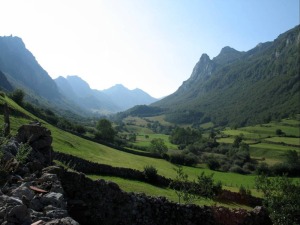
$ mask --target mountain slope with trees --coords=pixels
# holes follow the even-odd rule
[[[176,123],[182,123],[199,124],[211,121],[217,125],[231,125],[242,126],[250,124],[257,124],[290,116],[299,112],[300,81],[299,76],[299,45],[300,39],[299,26],[298,26],[281,35],[272,42],[260,43],[254,48],[246,52],[240,52],[229,47],[223,48],[219,55],[211,60],[208,55],[203,54],[194,68],[190,78],[182,84],[176,92],[169,96],[153,104],[153,106],[160,107],[165,111],[167,120]]]

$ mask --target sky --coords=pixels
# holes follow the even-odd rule
[[[207,53],[211,59],[219,54],[223,47],[229,46],[241,51],[247,51],[255,47],[258,43],[272,41],[280,34],[294,27],[299,24],[299,0],[130,0],[0,0],[0,36],[7,36],[11,35],[20,37],[39,63],[50,75],[54,79],[60,76],[77,75],[90,84],[91,88],[101,90],[109,88],[116,84],[121,84],[130,89],[140,88],[154,97],[163,97],[175,92],[183,82],[189,78],[194,67],[203,53]]]

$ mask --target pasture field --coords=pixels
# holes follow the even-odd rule
[[[144,134],[140,133],[137,135],[137,139],[134,145],[139,146],[141,146],[146,147],[150,145],[151,140],[158,138],[163,139],[165,144],[166,144],[169,149],[177,149],[177,146],[171,143],[170,143],[169,139],[169,135],[161,134]],[[145,135],[148,135],[148,137],[147,139]]]
[[[270,122],[272,123],[258,125],[239,128],[234,130],[230,129],[226,129],[221,132],[222,134],[228,136],[226,137],[218,138],[217,141],[221,143],[233,143],[235,136],[242,135],[246,143],[250,145],[250,153],[251,157],[259,159],[264,158],[267,163],[271,165],[275,163],[281,162],[283,158],[286,151],[291,150],[297,150],[300,154],[300,126],[299,128],[300,121],[296,119],[284,119],[279,122]],[[276,130],[280,129],[286,135],[280,136],[276,135]]]
[[[282,143],[290,145],[295,145],[300,147],[300,140],[299,138],[287,137],[272,137],[270,138],[266,138],[265,141],[276,143]]]
[[[161,196],[165,197],[170,201],[174,202],[178,202],[178,197],[175,192],[175,191],[169,188],[163,188],[159,187],[146,183],[138,181],[123,179],[123,178],[107,176],[91,175],[87,175],[90,179],[95,180],[102,179],[108,181],[112,181],[118,184],[121,189],[126,192],[144,193],[145,194],[149,196],[154,196],[158,197]],[[201,198],[196,200],[192,203],[199,205],[207,205],[222,206],[230,208],[242,208],[251,210],[250,209],[252,208],[242,205],[229,203],[227,204],[214,201],[210,199]]]

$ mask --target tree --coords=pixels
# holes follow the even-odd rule
[[[96,131],[95,137],[98,139],[100,139],[111,142],[114,140],[114,137],[116,133],[112,126],[112,124],[109,120],[105,119],[100,119],[97,124],[96,129],[97,127],[97,133]]]
[[[174,190],[178,198],[179,205],[181,202],[182,199],[185,203],[191,203],[199,197],[195,193],[195,182],[189,182],[188,177],[189,176],[185,173],[184,172],[182,167],[180,166],[179,166],[176,168],[173,169],[176,171],[176,176],[174,180],[170,183],[170,187]]]
[[[240,145],[243,139],[243,136],[241,135],[237,136],[236,136],[233,143],[233,147],[234,147],[238,148]]]
[[[20,89],[16,89],[10,96],[12,100],[14,100],[17,104],[22,105],[23,105],[23,100],[25,95],[24,91]]]
[[[295,183],[293,180],[289,179],[285,176],[280,177],[270,178],[265,175],[260,176],[256,177],[255,182],[256,187],[258,191],[261,191],[264,195],[264,204],[270,213],[270,217],[275,225],[287,225],[300,224],[300,182]]]
[[[167,152],[168,150],[168,149],[165,143],[164,144],[164,140],[160,138],[155,138],[151,140],[150,145],[150,151],[155,153],[159,153],[161,155]]]

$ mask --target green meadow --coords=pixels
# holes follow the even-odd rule
[[[273,122],[266,124],[244,127],[236,129],[226,129],[221,132],[223,137],[218,138],[218,142],[223,143],[233,143],[235,136],[242,135],[245,142],[250,145],[250,153],[251,157],[258,159],[262,159],[269,164],[274,164],[282,161],[287,150],[294,150],[300,153],[300,123],[298,118],[294,118],[292,119],[284,119],[279,122]],[[276,133],[277,130],[281,130],[284,134],[279,137]]]
[[[155,167],[160,175],[170,178],[175,178],[176,174],[175,170],[176,166],[165,160],[161,159],[156,159],[124,152],[81,138],[57,128],[41,120],[38,120],[51,131],[53,139],[52,144],[54,151],[66,153],[94,162],[110,165],[116,167],[120,167],[136,169],[142,171],[146,165],[151,165]],[[200,165],[197,167],[191,167],[183,166],[184,172],[188,175],[190,180],[195,180],[199,174],[203,171],[207,174],[214,174],[215,181],[221,181],[224,188],[234,191],[238,191],[241,185],[251,190],[254,195],[259,195],[255,190],[254,183],[255,175],[244,175],[233,173],[228,173],[212,171]],[[113,177],[104,177],[105,179],[114,181],[120,185],[120,187],[126,191],[139,192],[143,192],[149,195],[161,195],[165,196],[171,200],[175,201],[176,197],[172,190],[163,189],[139,182]],[[280,145],[276,143],[286,141],[283,137],[278,139],[274,134],[273,137],[269,137],[274,144],[262,143],[251,145],[251,154],[256,157],[264,157],[272,159],[276,161],[280,159],[282,153],[289,149],[294,149],[299,150],[299,148]],[[11,134],[16,134],[18,127],[31,121],[38,119],[7,98],[3,99],[0,95],[0,104],[5,101],[9,103],[10,107],[25,114],[21,117],[12,115],[10,118],[11,122]],[[177,150],[176,146],[169,143],[168,139],[168,135],[148,133],[149,138],[145,138],[145,133],[139,133],[137,136],[137,143],[143,146],[147,145],[154,138],[163,138],[170,149]],[[282,126],[285,132],[289,132],[295,135],[297,127],[290,127],[289,123],[295,124],[295,122],[290,121]],[[237,131],[226,131],[229,136],[229,132],[233,132],[231,137],[220,139],[229,143],[233,139],[234,135],[238,135]],[[242,132],[247,130],[247,135],[251,135],[251,132],[260,127],[250,127],[242,128]],[[276,127],[262,129],[262,133],[267,131],[271,133],[276,130]],[[289,138],[289,143],[295,144],[295,140]],[[90,176],[94,179],[99,178],[99,176]],[[3,115],[0,115],[0,121],[3,121]],[[143,123],[141,120],[139,123]],[[211,204],[206,202],[205,204]]]

